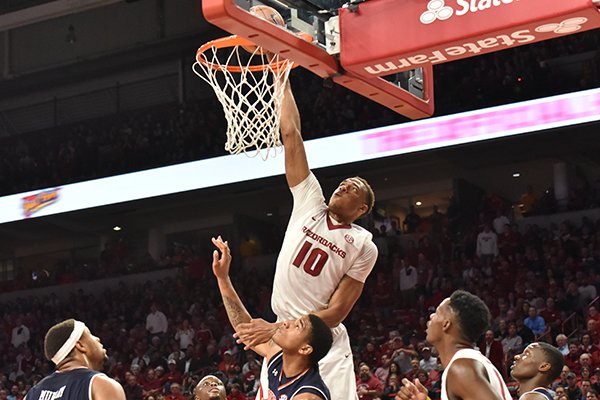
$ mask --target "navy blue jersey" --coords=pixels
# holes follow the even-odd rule
[[[55,372],[43,379],[28,392],[26,398],[28,400],[91,400],[91,383],[93,377],[103,373],[85,368],[81,368],[63,372]]]
[[[533,393],[540,394],[540,395],[545,397],[548,400],[552,400],[555,398],[554,397],[550,392],[548,389],[540,387],[539,387],[523,394],[522,396],[526,394]]]
[[[326,400],[331,400],[329,391],[322,379],[319,373],[318,366],[314,366],[293,377],[286,377],[283,372],[283,353],[280,351],[272,357],[268,364],[269,386],[269,400],[291,400],[297,395],[304,393],[312,393],[321,397]]]

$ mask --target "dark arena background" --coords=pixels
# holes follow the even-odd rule
[[[224,150],[226,122],[213,90],[191,71],[199,45],[227,34],[204,20],[200,0],[55,0],[1,0],[0,11],[0,400],[21,400],[31,386],[53,371],[54,365],[43,357],[43,338],[49,327],[69,317],[84,321],[102,341],[110,356],[104,371],[124,385],[128,399],[190,399],[197,381],[210,372],[223,378],[230,399],[255,399],[260,358],[236,344],[211,270],[212,236],[221,235],[233,246],[232,280],[252,315],[273,321],[270,300],[275,263],[293,204],[283,173],[283,152],[268,160],[228,155]],[[533,340],[546,341],[564,350],[566,364],[581,383],[590,377],[593,389],[600,390],[600,103],[600,31],[596,29],[435,66],[435,115],[416,122],[298,67],[289,74],[300,112],[309,161],[328,198],[340,180],[356,174],[368,179],[376,194],[375,209],[358,223],[372,232],[380,255],[361,297],[345,322],[350,334],[356,368],[364,361],[380,382],[380,399],[394,399],[400,378],[422,378],[433,399],[439,398],[441,368],[425,340],[426,321],[438,303],[459,287],[479,295],[490,308],[496,351],[489,357],[514,389],[509,370],[514,355]],[[158,331],[148,330],[147,317],[155,306],[168,320]],[[521,341],[505,340],[513,323]]]

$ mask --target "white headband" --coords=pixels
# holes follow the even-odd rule
[[[82,322],[75,320],[74,324],[74,328],[71,334],[67,340],[52,358],[51,360],[57,365],[64,360],[71,351],[75,346],[76,342],[80,339],[86,327],[86,325]]]
[[[223,384],[221,380],[217,377],[214,375],[206,375],[200,380],[198,384],[202,384],[206,379],[212,378],[216,380],[222,384]]]

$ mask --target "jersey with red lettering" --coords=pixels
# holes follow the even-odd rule
[[[321,187],[315,176],[311,173],[304,181],[291,189],[294,200],[294,205],[280,254],[277,260],[272,299],[273,310],[280,320],[296,319],[305,314],[327,308],[330,298],[345,275],[364,283],[375,263],[377,256],[377,249],[372,240],[372,234],[367,230],[355,224],[341,225],[329,216]]]

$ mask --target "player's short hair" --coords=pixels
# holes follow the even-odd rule
[[[50,361],[63,345],[69,338],[75,327],[75,319],[67,319],[51,327],[46,334],[44,341],[44,352],[47,359]],[[73,353],[74,349],[66,356],[69,357]]]
[[[314,314],[309,314],[308,317],[311,324],[311,331],[308,337],[308,343],[312,346],[313,350],[309,357],[311,364],[315,365],[328,353],[332,346],[333,338],[331,330],[323,320]]]
[[[556,348],[548,343],[542,342],[537,342],[542,352],[544,359],[551,365],[547,382],[551,383],[559,377],[562,371],[564,364],[564,357],[562,353]]]
[[[351,179],[356,179],[358,180],[365,186],[366,190],[366,195],[367,199],[366,203],[368,207],[368,209],[365,213],[364,215],[369,214],[372,210],[374,206],[375,200],[375,196],[374,192],[372,188],[366,179],[363,178],[358,176],[356,176]]]
[[[456,290],[451,296],[449,306],[455,314],[464,337],[472,343],[476,342],[485,332],[488,327],[491,316],[488,308],[480,298],[470,293],[463,290]]]

